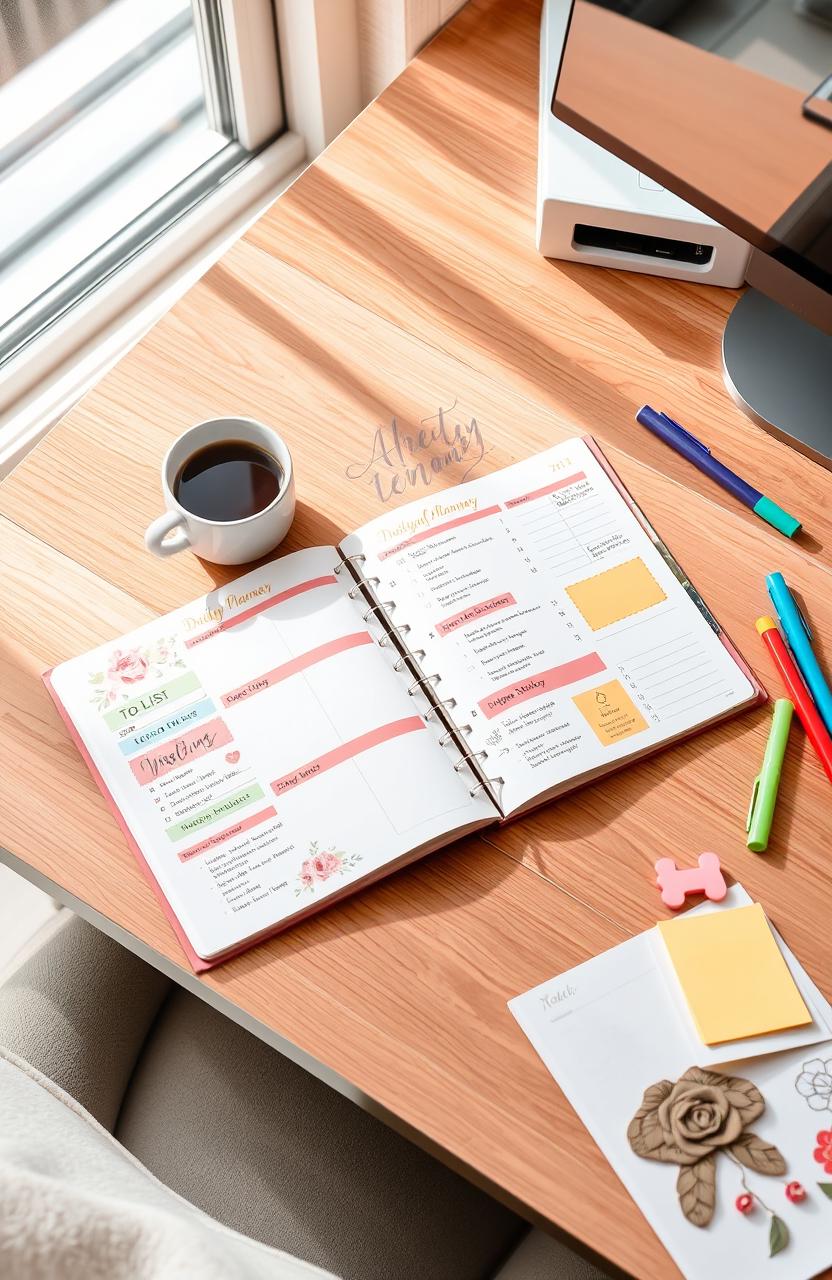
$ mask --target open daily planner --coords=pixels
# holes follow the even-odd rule
[[[590,438],[576,438],[494,474],[439,492],[381,516],[333,547],[316,547],[277,559],[108,645],[55,667],[45,678],[60,710],[164,905],[194,967],[206,967],[366,883],[465,834],[544,802],[757,700],[763,691]]]

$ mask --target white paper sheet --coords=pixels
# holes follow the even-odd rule
[[[669,1252],[689,1280],[733,1280],[770,1275],[778,1280],[807,1280],[832,1262],[832,1202],[816,1185],[832,1179],[813,1158],[816,1132],[832,1127],[832,1111],[812,1110],[794,1086],[806,1060],[832,1058],[832,1009],[781,939],[777,942],[816,1021],[802,1047],[772,1052],[793,1031],[743,1042],[744,1059],[725,1063],[730,1046],[719,1046],[720,1063],[698,1039],[680,993],[675,997],[653,940],[655,931],[648,931],[508,1002],[511,1012]],[[632,1152],[625,1133],[647,1087],[663,1079],[674,1081],[694,1064],[752,1079],[766,1099],[766,1110],[751,1128],[757,1135],[777,1146],[787,1162],[786,1180],[798,1179],[810,1194],[805,1202],[793,1206],[786,1198],[782,1179],[745,1172],[749,1185],[787,1225],[791,1238],[785,1250],[769,1260],[767,1215],[758,1207],[746,1217],[733,1204],[742,1189],[737,1168],[725,1157],[717,1157],[717,1204],[710,1226],[697,1229],[684,1218],[675,1193],[677,1167],[645,1159]],[[723,910],[749,903],[748,894],[738,885],[731,888],[723,904],[710,904],[698,910]]]

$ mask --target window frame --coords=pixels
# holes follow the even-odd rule
[[[0,479],[14,467],[61,416],[154,324],[266,207],[363,109],[359,39],[358,0],[218,0],[227,47],[228,87],[237,130],[252,143],[268,129],[268,109],[279,110],[285,129],[275,141],[259,150],[205,198],[158,233],[156,237],[28,343],[0,369]],[[223,111],[222,93],[205,83],[208,111]],[[237,24],[242,10],[248,25]],[[197,33],[205,31],[200,16]],[[190,0],[198,7],[206,0]]]
[[[16,412],[49,375],[102,334],[196,252],[225,224],[239,218],[246,208],[258,203],[304,160],[305,142],[285,126],[277,33],[271,0],[191,0],[210,126],[223,123],[239,134],[214,156],[44,292],[3,327],[0,366],[0,470],[20,435],[21,424],[14,421]],[[222,59],[211,57],[212,42],[222,41]],[[216,75],[218,65],[225,69],[225,75]]]

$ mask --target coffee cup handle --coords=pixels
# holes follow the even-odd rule
[[[169,511],[153,521],[148,527],[145,534],[145,547],[154,554],[163,558],[171,556],[190,547],[191,543],[186,528],[183,516],[175,511]],[[176,536],[165,541],[166,535],[175,530],[179,530]]]

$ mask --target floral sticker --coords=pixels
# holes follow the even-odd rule
[[[171,669],[185,667],[185,662],[178,654],[174,637],[162,637],[149,646],[139,646],[126,650],[116,648],[111,652],[106,670],[92,673],[88,677],[92,690],[90,700],[99,710],[109,709],[124,696],[131,696],[137,685],[148,679],[160,679]]]
[[[342,875],[362,861],[361,854],[348,854],[340,850],[320,850],[318,841],[310,843],[308,856],[302,864],[298,876],[299,883],[295,890],[296,897],[307,892],[314,892],[317,884],[328,880],[335,875]]]
[[[832,1173],[832,1131],[827,1130],[823,1130],[817,1133],[816,1139],[817,1145],[813,1153],[815,1161],[823,1165],[824,1172],[828,1173]]]
[[[827,1110],[832,1111],[832,1059],[824,1060],[816,1058],[805,1062],[802,1069],[795,1082],[795,1089],[806,1101],[809,1107],[814,1111]]]

